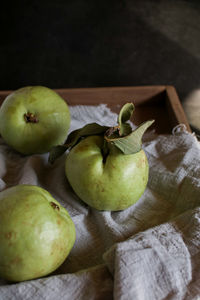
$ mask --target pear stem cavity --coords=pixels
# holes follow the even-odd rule
[[[101,151],[103,159],[103,163],[105,164],[108,156],[109,155],[109,151],[108,144],[105,139],[102,147],[101,150]]]
[[[104,153],[102,149],[101,151],[103,159],[103,164],[105,164],[108,156],[108,153]]]
[[[35,115],[32,113],[28,112],[24,114],[24,118],[27,124],[28,123],[38,123],[39,121]]]

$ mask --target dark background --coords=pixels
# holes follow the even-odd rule
[[[7,7],[1,8],[0,15],[1,40],[0,45],[0,90],[15,89],[28,85],[43,85],[53,88],[66,88],[112,86],[161,85],[174,85],[181,100],[192,90],[200,87],[200,1],[172,0],[125,0],[121,1],[105,0],[98,1],[92,0],[74,0],[66,1],[62,0],[52,1],[43,0],[41,1],[15,1],[7,2]]]

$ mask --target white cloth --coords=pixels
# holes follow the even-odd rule
[[[78,199],[67,182],[64,172],[65,155],[58,159],[53,166],[48,164],[48,155],[34,155],[25,157],[12,150],[0,139],[0,191],[17,184],[31,184],[40,186],[48,190],[69,212],[75,224],[77,236],[75,244],[69,256],[60,268],[45,278],[14,284],[7,283],[3,280],[0,281],[0,300],[13,299],[20,300],[33,299],[38,300],[71,299],[87,300],[94,299],[152,300],[169,299],[200,299],[200,149],[199,144],[193,135],[184,131],[171,135],[160,135],[150,134],[145,137],[143,147],[148,157],[150,168],[149,181],[145,192],[137,203],[124,211],[116,212],[101,212],[90,208]],[[105,125],[115,125],[118,117],[104,105],[96,106],[80,106],[70,107],[72,119],[71,130],[81,127],[87,123],[94,122]]]

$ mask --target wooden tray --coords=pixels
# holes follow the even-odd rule
[[[97,105],[101,103],[107,104],[113,111],[118,112],[123,104],[127,102],[133,102],[136,108],[134,113],[133,122],[137,125],[149,119],[155,119],[155,123],[150,127],[155,129],[156,133],[162,134],[167,133],[171,133],[173,127],[179,124],[184,124],[189,132],[192,132],[179,99],[175,89],[173,86],[142,86],[140,87],[117,87],[95,88],[62,89],[55,90],[66,100],[69,105]],[[11,91],[0,91],[0,105],[5,98]]]

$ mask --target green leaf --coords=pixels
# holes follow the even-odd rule
[[[67,139],[64,144],[65,145],[59,145],[52,148],[49,155],[49,162],[52,163],[68,149],[73,147],[74,146],[78,143],[80,139],[87,136],[104,134],[109,127],[105,126],[102,126],[96,123],[90,123],[79,129],[72,131],[69,135]]]
[[[119,124],[127,122],[131,118],[132,114],[135,109],[134,104],[132,103],[127,103],[121,108],[118,118],[118,122]]]
[[[135,109],[134,104],[132,103],[126,103],[121,109],[118,118],[119,130],[119,134],[120,136],[124,136],[130,134],[132,130],[130,124],[129,124],[125,122],[129,121]]]
[[[151,126],[154,121],[155,120],[150,120],[143,123],[137,128],[128,135],[123,137],[121,137],[114,139],[108,139],[110,138],[106,137],[107,142],[111,142],[112,143],[125,154],[133,154],[140,151],[142,147],[142,137],[145,131]]]
[[[104,134],[106,130],[108,130],[109,127],[107,126],[103,126],[96,123],[89,123],[91,124],[86,124],[85,126],[70,133],[65,143],[66,146],[71,148],[72,147],[78,142],[80,138],[88,136],[95,135]]]
[[[54,146],[51,150],[49,154],[48,160],[51,164],[58,158],[62,155],[64,154],[64,153],[67,149],[68,148],[64,145],[56,145],[58,146]]]
[[[119,130],[119,135],[121,136],[125,136],[129,135],[132,131],[131,125],[127,123],[122,123]]]

